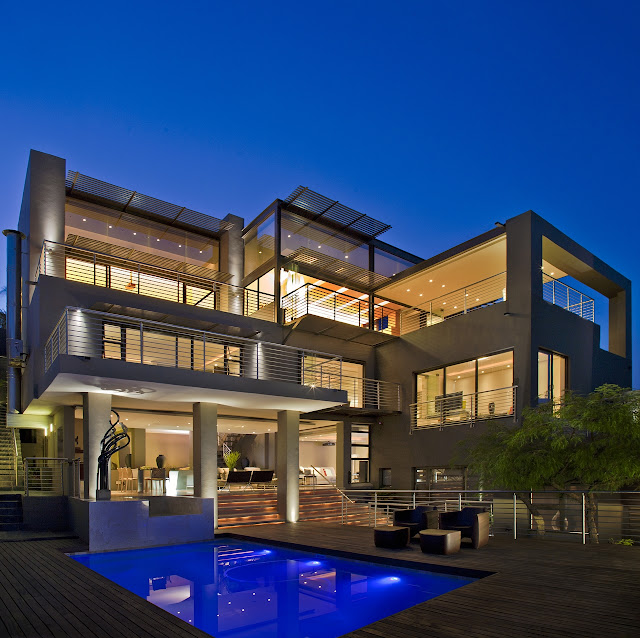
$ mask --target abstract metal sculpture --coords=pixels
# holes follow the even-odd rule
[[[115,410],[110,411],[115,415],[116,419],[115,424],[110,418],[110,426],[101,441],[101,451],[98,459],[96,500],[109,500],[111,495],[109,476],[110,458],[117,452],[128,446],[130,442],[130,437],[128,433],[126,425],[120,422],[119,415]],[[121,430],[117,431],[119,425]]]

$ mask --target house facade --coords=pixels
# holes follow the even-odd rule
[[[194,496],[217,499],[220,446],[239,448],[245,465],[276,469],[279,515],[287,521],[298,520],[299,466],[330,468],[339,487],[433,488],[437,483],[466,488],[467,477],[458,444],[498,418],[517,425],[526,406],[559,399],[567,389],[585,393],[604,383],[631,386],[631,282],[531,210],[433,257],[415,256],[380,240],[388,225],[303,187],[273,202],[251,221],[235,215],[216,218],[69,170],[63,159],[32,150],[18,228],[8,230],[8,426],[24,430],[35,429],[43,456],[82,459],[85,499],[95,495],[97,454],[113,408],[130,430],[131,448],[115,459],[116,464],[143,468],[163,453],[170,466],[192,468]]]

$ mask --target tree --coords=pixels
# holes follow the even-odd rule
[[[607,490],[636,489],[640,484],[640,393],[609,384],[599,387],[587,396],[567,392],[559,405],[548,403],[525,409],[520,427],[498,423],[490,424],[488,431],[466,445],[470,472],[480,477],[483,485],[516,491],[536,521],[538,533],[544,533],[544,525],[540,513],[531,503],[528,492],[552,487],[563,492],[575,487],[587,491],[587,525],[590,542],[598,543],[596,491]],[[582,495],[567,493],[570,498],[581,499]]]

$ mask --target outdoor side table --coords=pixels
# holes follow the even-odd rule
[[[409,528],[396,526],[382,526],[374,529],[374,542],[376,547],[387,548],[399,548],[406,547],[409,542]]]
[[[422,552],[427,553],[438,553],[448,555],[456,553],[460,550],[461,538],[461,531],[455,530],[427,529],[419,532],[420,544]]]

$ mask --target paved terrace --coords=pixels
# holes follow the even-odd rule
[[[640,634],[640,550],[611,545],[585,546],[566,541],[491,539],[489,546],[477,551],[466,547],[456,556],[423,555],[417,545],[397,551],[374,548],[371,528],[302,523],[231,528],[224,531],[239,536],[351,554],[364,559],[368,555],[404,562],[452,566],[490,571],[493,575],[348,634],[352,638],[467,638],[471,637],[612,636],[634,637]],[[70,539],[0,543],[0,635],[14,637],[154,637],[199,638],[207,635],[132,594],[66,557],[63,553],[87,549],[79,541]]]

